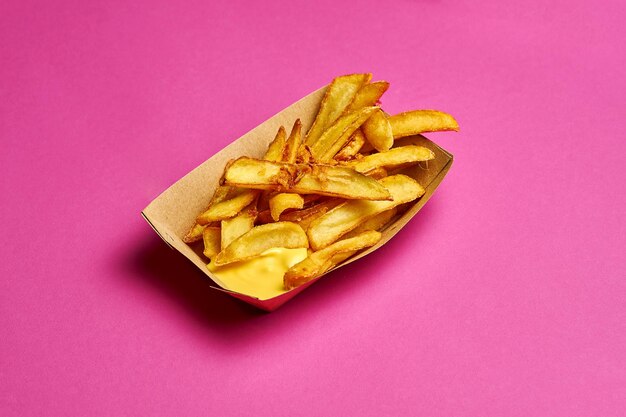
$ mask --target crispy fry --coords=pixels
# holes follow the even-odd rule
[[[221,221],[221,247],[226,248],[233,241],[253,228],[257,215],[256,206],[253,202],[242,210],[239,214],[234,217],[227,219]]]
[[[341,240],[321,250],[312,253],[301,262],[291,267],[285,274],[283,280],[285,289],[289,290],[305,283],[319,276],[336,265],[333,261],[337,259],[335,256],[342,253],[347,253],[354,254],[354,252],[374,245],[381,239],[382,235],[376,231],[366,231],[359,235],[348,239]]]
[[[297,155],[302,141],[301,136],[301,131],[302,125],[300,119],[297,119],[293,127],[289,137],[286,142],[283,153],[282,162],[292,163],[296,162]]]
[[[370,116],[378,107],[373,106],[360,109],[342,116],[333,123],[319,138],[314,144],[310,145],[312,155],[316,161],[323,162],[329,162],[334,156],[346,143],[351,136]]]
[[[238,190],[237,194],[232,198],[213,205],[205,212],[198,216],[197,223],[201,225],[205,225],[211,222],[224,220],[235,216],[245,207],[254,201],[259,193],[257,190],[244,189]]]
[[[316,143],[326,129],[343,113],[345,109],[353,100],[357,92],[360,88],[371,80],[371,74],[350,74],[352,75],[341,76],[334,79],[328,88],[322,101],[317,115],[307,135],[306,144],[310,146]]]
[[[203,253],[207,258],[211,259],[220,252],[220,227],[205,227],[202,236],[204,244],[204,249]]]
[[[343,202],[343,199],[334,198],[330,198],[315,205],[306,209],[296,210],[286,213],[281,216],[281,221],[287,221],[298,222],[311,216],[322,211],[326,212],[327,211],[335,207]]]
[[[459,126],[455,119],[449,114],[434,110],[416,110],[398,114],[388,118],[392,128],[394,139],[428,132],[445,131],[459,131]]]
[[[302,209],[304,205],[304,199],[300,195],[292,193],[280,193],[272,196],[269,201],[270,212],[272,217],[274,221],[278,221],[282,212],[288,209]]]
[[[305,233],[299,225],[289,222],[277,222],[257,226],[235,240],[227,247],[222,249],[215,259],[215,265],[223,265],[252,258],[261,254],[266,250],[277,247],[288,248],[304,248],[308,247],[308,241]]]
[[[264,156],[264,159],[270,161],[280,161],[283,155],[284,150],[286,142],[286,132],[284,127],[281,125],[274,139],[270,144]]]
[[[355,161],[348,162],[348,166],[353,167],[357,172],[366,173],[380,167],[385,167],[389,169],[407,164],[420,162],[435,159],[434,153],[430,149],[420,146],[410,145],[405,147],[394,148],[386,152],[377,153],[369,155]]]
[[[424,194],[424,189],[413,179],[404,175],[394,175],[383,178],[379,182],[387,188],[392,196],[393,201],[370,201],[358,200],[348,201],[334,208],[313,222],[308,229],[307,233],[311,247],[315,250],[319,250],[329,245],[346,233],[352,230],[364,221],[382,212],[393,208],[399,205],[416,199]]]
[[[391,125],[383,111],[379,109],[377,109],[362,126],[362,130],[367,140],[374,148],[380,152],[388,151],[393,145],[394,138]]]
[[[357,129],[352,136],[348,143],[335,155],[334,159],[338,161],[346,161],[354,158],[364,144],[366,140],[361,130],[362,129]]]
[[[353,237],[363,232],[370,230],[375,230],[379,231],[396,215],[398,210],[396,206],[393,209],[387,210],[372,217],[361,224],[351,231],[345,234],[344,237],[345,238]]]
[[[233,193],[234,188],[229,186],[223,186],[219,185],[216,189],[209,203],[209,207],[220,202],[224,201],[229,195]],[[206,225],[202,225],[195,223],[183,239],[184,243],[192,243],[203,239],[203,231]]]
[[[303,194],[317,194],[351,199],[384,200],[390,198],[388,191],[376,181],[350,168],[339,166],[291,164],[265,161],[243,157],[234,161],[227,167],[224,177],[226,184],[230,185],[256,189],[265,189]]]
[[[385,81],[379,81],[377,82],[369,83],[364,85],[359,89],[350,105],[346,108],[345,113],[350,112],[365,107],[376,105],[389,86],[389,83]]]

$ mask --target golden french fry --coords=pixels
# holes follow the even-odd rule
[[[289,163],[295,163],[296,161],[299,149],[302,142],[301,135],[301,131],[302,125],[300,119],[297,119],[293,127],[289,137],[286,142],[283,154],[281,161]]]
[[[270,161],[280,161],[282,158],[286,142],[286,132],[284,127],[281,125],[274,139],[270,144],[264,156],[264,159]]]
[[[359,89],[350,105],[346,108],[345,113],[350,112],[358,109],[364,107],[372,106],[376,105],[389,86],[389,83],[385,81],[379,81],[377,82],[369,83],[364,85]]]
[[[291,193],[280,193],[272,196],[269,201],[269,205],[271,216],[274,221],[278,221],[282,212],[288,209],[302,209],[304,205],[304,201],[303,197],[297,194]]]
[[[248,259],[258,256],[269,249],[278,247],[287,248],[308,248],[308,241],[305,233],[299,225],[289,222],[277,222],[257,226],[235,240],[227,247],[222,249],[215,259],[215,265],[223,265]]]
[[[392,128],[394,139],[415,135],[427,132],[446,131],[459,131],[459,126],[456,120],[449,114],[440,111],[432,110],[417,110],[401,113],[388,118]]]
[[[234,188],[229,186],[223,186],[219,185],[216,189],[209,203],[209,207],[220,202],[224,201],[228,196],[234,192]],[[206,225],[202,225],[195,223],[183,239],[184,242],[188,243],[192,243],[203,239],[203,231]]]
[[[392,149],[386,152],[376,153],[369,155],[354,161],[349,161],[347,165],[362,173],[367,173],[380,167],[385,167],[389,169],[408,164],[431,160],[435,158],[435,154],[426,147],[411,145],[401,147]]]
[[[396,215],[397,211],[397,206],[391,209],[378,214],[372,217],[361,224],[351,231],[345,234],[344,237],[345,238],[353,237],[363,232],[370,230],[375,230],[379,231]]]
[[[221,249],[220,242],[220,236],[221,234],[220,227],[205,227],[202,236],[204,244],[204,249],[203,253],[206,257],[210,259],[219,253]]]
[[[335,261],[339,259],[345,260],[348,257],[337,257],[337,255],[344,253],[354,254],[357,251],[375,245],[382,237],[381,233],[376,231],[366,231],[357,236],[351,238],[338,241],[327,247],[318,251],[312,253],[301,262],[291,267],[285,274],[283,280],[285,289],[289,290],[305,283],[319,276],[336,265]]]
[[[186,243],[191,243],[196,242],[202,239],[203,233],[204,230],[206,226],[195,223],[185,236],[183,237],[183,241]]]
[[[316,143],[326,129],[343,113],[345,109],[353,100],[357,92],[362,86],[371,80],[371,74],[350,74],[352,75],[341,76],[334,79],[329,86],[320,105],[318,113],[307,135],[306,144],[310,146]]]
[[[316,142],[310,145],[311,152],[316,161],[323,162],[327,162],[331,160],[340,149],[344,146],[351,136],[370,116],[378,107],[373,106],[371,107],[365,107],[340,117],[326,130],[323,133]]]
[[[344,200],[336,198],[331,198],[305,209],[290,211],[292,212],[284,213],[281,217],[281,221],[287,221],[298,222],[322,211],[326,212],[331,209],[342,203]]]
[[[352,159],[359,151],[364,144],[366,140],[361,130],[362,129],[357,129],[347,144],[335,155],[334,159],[338,161],[346,161]]]
[[[221,247],[226,248],[233,241],[253,228],[257,215],[255,204],[253,203],[244,208],[241,212],[234,217],[227,219],[221,221]]]
[[[380,152],[388,151],[393,145],[394,138],[391,125],[383,111],[379,109],[377,109],[362,126],[362,130],[367,140],[374,148]]]
[[[393,199],[392,201],[376,201],[354,200],[348,201],[334,208],[313,222],[308,229],[307,233],[311,247],[315,250],[319,250],[329,245],[348,232],[356,228],[359,224],[376,215],[404,203],[410,202],[423,195],[425,189],[413,179],[404,175],[392,175],[379,180],[380,184],[388,189]]]
[[[273,190],[301,194],[317,194],[350,199],[385,200],[390,198],[388,191],[375,180],[357,172],[351,168],[325,165],[315,165],[291,164],[265,161],[243,157],[231,162],[227,167],[224,178],[226,184],[245,188]]]
[[[197,223],[201,225],[205,225],[211,222],[224,220],[235,216],[245,207],[254,201],[257,197],[259,193],[259,190],[243,189],[238,191],[235,196],[227,200],[215,204],[211,206],[205,212],[198,216]]]

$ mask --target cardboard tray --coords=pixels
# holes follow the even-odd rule
[[[207,260],[188,245],[181,240],[194,223],[198,214],[205,210],[228,161],[243,156],[261,158],[281,125],[287,127],[292,126],[297,117],[301,119],[305,133],[312,123],[327,87],[323,87],[293,104],[247,133],[223,149],[172,185],[149,204],[142,212],[143,216],[161,238],[173,249],[179,252],[193,263],[216,284],[215,288],[266,311],[273,311],[315,282],[321,277],[276,297],[264,300],[231,291],[215,276],[206,268]],[[453,161],[452,155],[421,135],[402,139],[403,144],[410,143],[427,147],[435,153],[435,159],[415,166],[402,172],[417,180],[425,189],[425,194],[391,224],[386,227],[378,244],[355,255],[333,269],[343,267],[371,253],[389,241],[428,201],[447,173]]]

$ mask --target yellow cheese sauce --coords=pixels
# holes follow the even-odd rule
[[[263,300],[275,297],[285,292],[283,285],[283,275],[290,267],[304,260],[307,256],[307,248],[290,249],[282,248],[272,248],[255,258],[222,266],[215,266],[213,260],[206,267],[220,280],[227,289],[240,293],[252,296]]]

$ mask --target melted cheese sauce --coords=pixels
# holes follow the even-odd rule
[[[275,297],[286,292],[283,286],[283,275],[290,267],[304,260],[307,256],[307,248],[290,249],[282,248],[273,248],[266,251],[261,255],[252,259],[222,266],[215,266],[212,260],[207,266],[209,270],[222,282],[227,289],[240,293],[252,296],[263,300]]]

